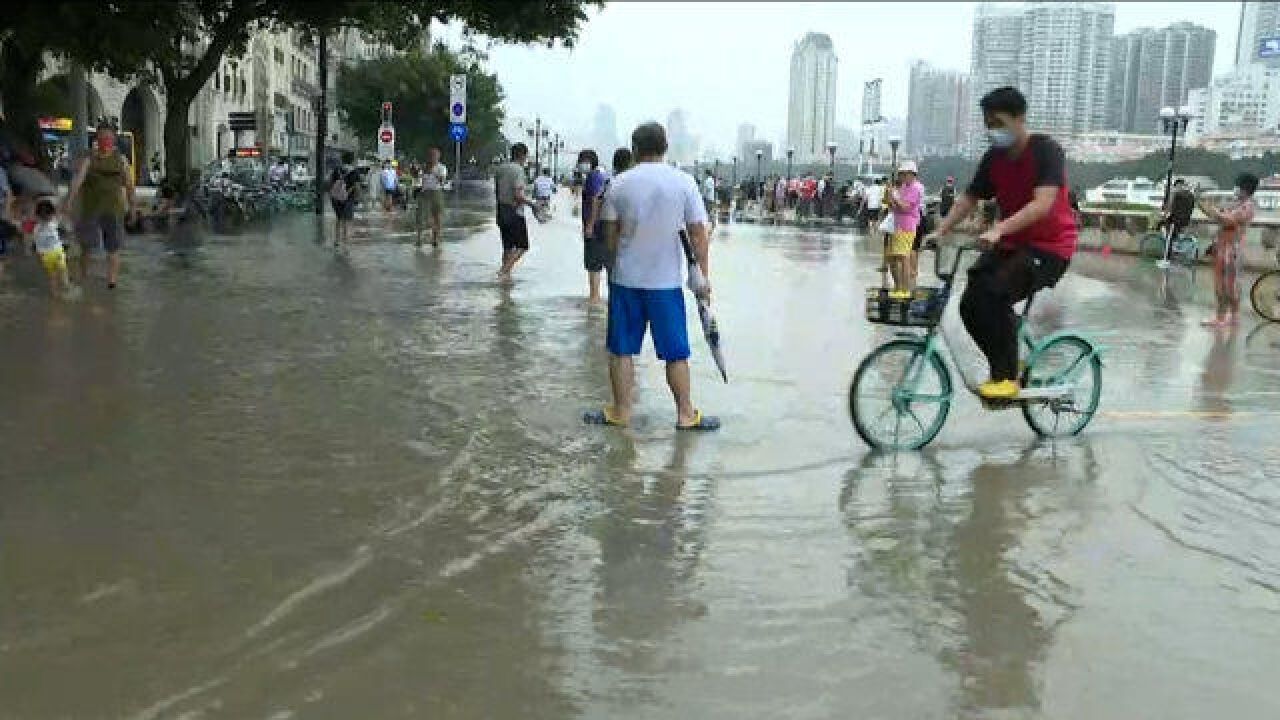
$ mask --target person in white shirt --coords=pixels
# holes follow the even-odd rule
[[[679,232],[687,229],[696,261],[704,277],[709,278],[709,241],[706,210],[694,178],[663,162],[668,145],[664,128],[658,123],[645,123],[632,132],[632,145],[637,164],[613,179],[604,201],[603,218],[607,246],[617,253],[610,278],[607,341],[613,402],[602,410],[585,413],[584,421],[591,424],[626,426],[631,420],[634,384],[634,358],[641,350],[648,326],[657,356],[666,363],[666,376],[677,410],[678,430],[716,430],[721,425],[717,418],[703,415],[691,402],[688,334],[682,285],[686,260]],[[697,289],[699,297],[710,301],[710,282]]]
[[[550,202],[555,190],[555,184],[550,175],[550,169],[544,169],[543,174],[534,179],[534,194],[537,210],[544,213],[550,210]]]
[[[289,177],[290,173],[289,168],[284,158],[279,158],[276,163],[269,171],[269,181],[274,185],[280,185],[285,183]]]
[[[418,207],[420,228],[423,214],[431,226],[433,247],[439,247],[444,206],[443,193],[447,178],[447,170],[440,160],[440,149],[431,146],[428,151],[426,165],[418,179],[419,198]],[[422,246],[420,233],[416,242],[417,246]]]
[[[703,181],[701,190],[705,208],[710,222],[711,230],[714,231],[717,225],[718,219],[718,215],[716,207],[716,181],[712,170],[709,169],[705,171],[705,177]]]
[[[393,202],[396,198],[398,193],[398,176],[395,168],[392,166],[390,161],[384,161],[383,167],[381,173],[381,184],[383,192],[383,201],[384,211],[389,212],[393,209]]]

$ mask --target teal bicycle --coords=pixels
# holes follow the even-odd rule
[[[875,349],[859,365],[850,388],[849,406],[853,424],[860,437],[874,449],[915,450],[929,444],[942,429],[954,398],[952,375],[942,353],[942,344],[951,349],[945,332],[940,331],[942,316],[948,303],[963,253],[973,247],[956,245],[956,253],[948,274],[941,271],[944,264],[939,256],[936,273],[943,286],[935,288],[919,288],[909,302],[895,301],[878,288],[868,292],[867,317],[873,323],[913,327]],[[1027,423],[1039,437],[1064,437],[1078,434],[1089,424],[1099,406],[1102,377],[1101,348],[1079,334],[1061,331],[1040,339],[1032,338],[1026,327],[1026,318],[1034,299],[1034,292],[1027,300],[1018,323],[1019,344],[1022,351],[1021,395],[1010,401],[982,401],[988,409],[1020,408]],[[976,396],[978,380],[960,373],[966,388]]]

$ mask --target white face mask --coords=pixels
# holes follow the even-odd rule
[[[589,172],[591,168],[589,163],[578,163],[578,172],[585,173]]]

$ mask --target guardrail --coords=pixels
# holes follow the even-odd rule
[[[1109,247],[1111,252],[1137,255],[1143,235],[1155,231],[1160,216],[1159,211],[1146,212],[1130,210],[1098,209],[1083,207],[1081,211],[1080,245],[1081,249],[1098,250]],[[1276,264],[1276,254],[1274,248],[1280,245],[1280,217],[1270,214],[1255,218],[1245,236],[1242,246],[1242,259],[1245,266],[1254,269],[1273,269]],[[1216,235],[1218,225],[1196,210],[1187,232],[1202,240],[1206,246]]]

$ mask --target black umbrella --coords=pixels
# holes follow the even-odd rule
[[[720,345],[720,336],[717,322],[712,312],[708,301],[697,293],[708,284],[697,263],[691,242],[685,230],[681,229],[679,234],[688,264],[688,287],[694,292],[704,335],[709,347],[711,354],[725,382],[728,383],[724,360]]]

